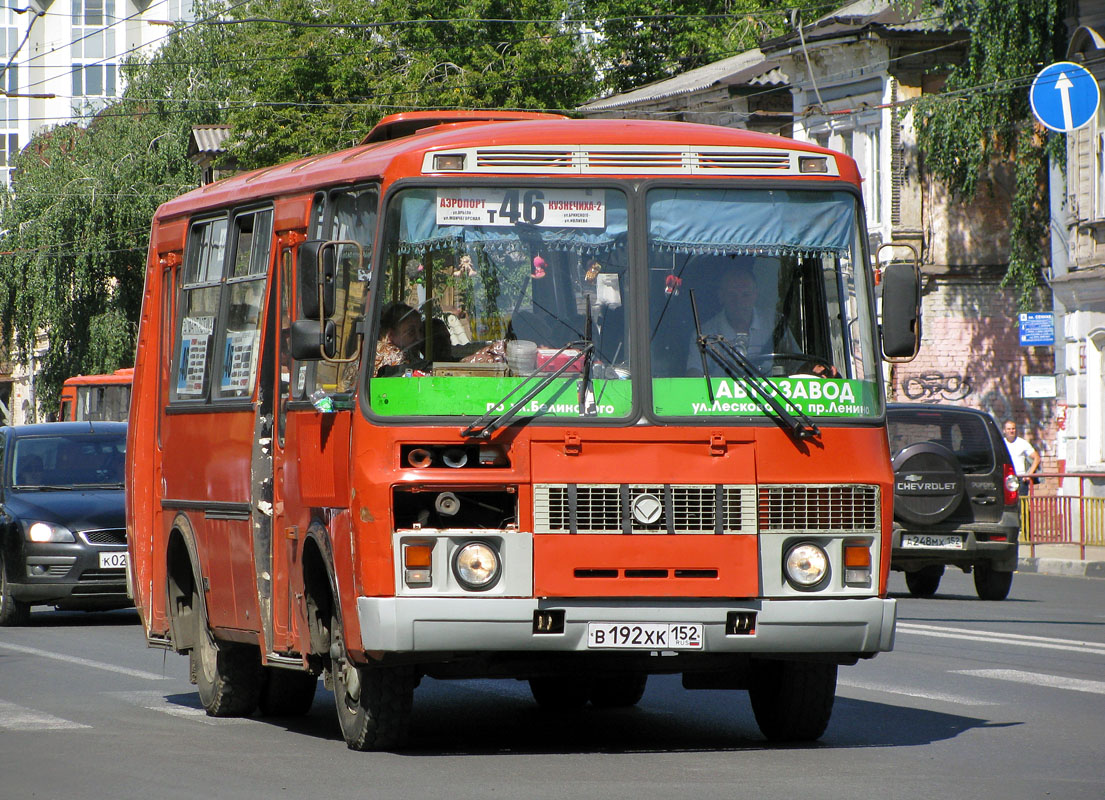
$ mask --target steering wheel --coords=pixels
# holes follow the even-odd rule
[[[823,357],[806,353],[786,352],[772,352],[758,355],[750,359],[762,370],[771,365],[792,363],[798,368],[787,370],[784,374],[810,374],[819,377],[839,377],[839,373],[831,361]],[[815,373],[810,365],[823,367],[825,371],[821,374]]]

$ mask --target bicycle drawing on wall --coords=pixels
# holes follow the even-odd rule
[[[908,377],[903,382],[903,391],[907,398],[924,402],[934,402],[938,400],[955,401],[962,400],[971,394],[973,390],[969,376],[949,375],[939,372],[928,372]]]

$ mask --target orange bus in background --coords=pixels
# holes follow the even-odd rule
[[[108,374],[80,375],[69,378],[63,384],[60,396],[59,421],[124,421],[128,419],[133,373],[133,368],[123,368]]]
[[[852,158],[806,143],[715,126],[493,112],[416,113],[386,117],[357,148],[235,176],[163,204],[153,220],[129,425],[127,493],[130,586],[150,645],[189,654],[201,702],[211,716],[305,713],[321,676],[332,687],[343,737],[353,750],[401,745],[420,677],[527,679],[537,704],[555,709],[628,707],[640,701],[649,675],[679,673],[687,689],[746,688],[761,731],[772,740],[816,740],[829,722],[838,668],[892,648],[896,602],[886,597],[893,495],[881,362],[914,357],[921,332],[917,264],[892,263],[876,274],[868,251],[858,170]],[[739,273],[745,285],[738,301],[722,296]]]

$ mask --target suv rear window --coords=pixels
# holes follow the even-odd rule
[[[982,419],[973,415],[931,411],[910,411],[893,413],[888,416],[891,453],[895,455],[907,446],[923,442],[933,442],[942,445],[954,453],[965,473],[988,473],[994,469],[991,440]]]

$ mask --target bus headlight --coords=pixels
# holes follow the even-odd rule
[[[806,542],[794,545],[787,551],[784,564],[786,579],[797,588],[813,588],[827,578],[829,567],[829,559],[824,549],[813,543]]]
[[[456,551],[453,560],[453,570],[455,578],[466,589],[473,591],[482,591],[492,588],[497,582],[501,573],[501,564],[498,552],[493,546],[485,542],[474,541],[466,544]]]

